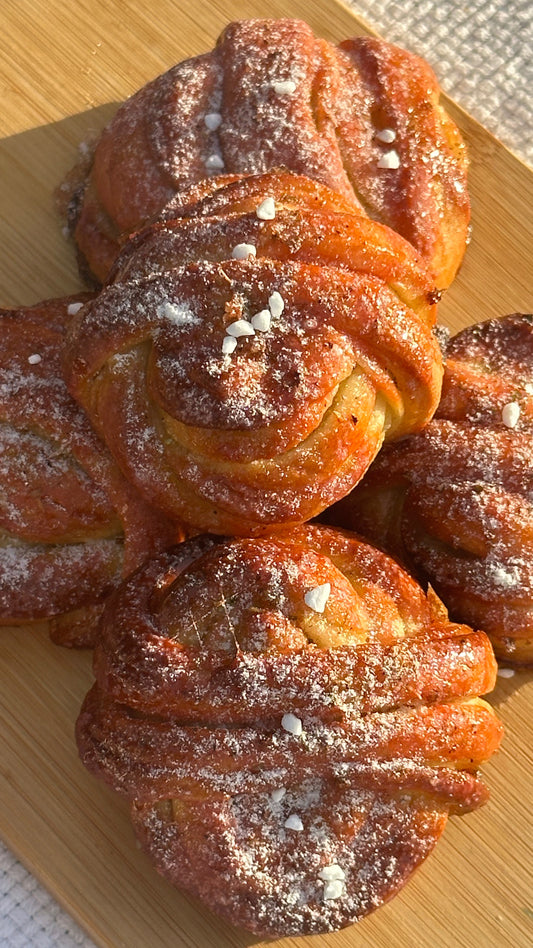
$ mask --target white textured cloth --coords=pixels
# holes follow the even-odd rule
[[[94,944],[62,909],[54,899],[0,842],[0,947],[5,948],[94,948]]]
[[[497,137],[521,159],[533,166],[533,5],[531,0],[437,0],[348,0],[348,4],[358,16],[385,38],[423,56],[432,66],[444,91]]]
[[[345,0],[355,13],[384,37],[424,56],[433,67],[444,90],[460,105],[482,123],[522,159],[533,165],[533,149],[531,91],[533,87],[533,21],[531,0],[438,0]],[[7,948],[93,948],[93,943],[9,852],[0,843],[0,946]]]

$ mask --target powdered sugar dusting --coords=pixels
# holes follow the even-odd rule
[[[123,555],[121,538],[114,538],[78,543],[51,544],[25,543],[0,531],[0,622],[28,621],[55,616],[102,600],[120,580]]]
[[[374,39],[356,38],[336,47],[314,37],[309,27],[299,20],[251,20],[229,24],[211,53],[183,62],[149,84],[119,109],[106,135],[106,153],[115,159],[105,163],[105,172],[112,175],[108,190],[117,194],[115,205],[117,231],[130,233],[159,212],[172,196],[192,183],[222,172],[256,174],[281,166],[325,184],[376,219],[400,231],[430,263],[437,263],[435,248],[445,241],[445,272],[439,274],[438,286],[449,283],[464,252],[469,209],[466,188],[466,159],[455,135],[453,148],[447,130],[449,120],[440,112],[436,79],[424,63]],[[394,128],[375,129],[375,115],[394,115]],[[410,158],[401,162],[401,175],[382,171],[383,160],[390,169],[402,153]],[[131,200],[131,181],[141,179],[147,183],[142,195]],[[399,71],[410,78],[400,84],[406,96],[399,96],[391,76]],[[416,108],[422,94],[428,108]],[[95,168],[99,169],[100,157],[96,148]],[[123,141],[130,145],[125,155]],[[396,148],[383,152],[392,143]],[[454,222],[444,227],[443,220]]]
[[[301,527],[275,539],[228,541],[194,539],[149,564],[120,590],[104,622],[95,664],[100,685],[88,695],[78,726],[79,749],[86,765],[133,801],[132,816],[141,841],[162,873],[232,921],[264,935],[326,932],[356,920],[391,896],[432,848],[444,826],[450,804],[471,808],[486,798],[481,782],[471,773],[456,769],[465,758],[473,766],[498,744],[500,729],[488,705],[467,699],[494,676],[487,637],[449,624],[422,599],[414,608],[409,636],[391,644],[387,605],[401,571],[392,561],[351,537],[322,528]],[[360,624],[349,647],[315,645],[301,605],[301,589],[312,585],[313,571],[327,570],[340,598],[345,585],[382,620],[383,648],[377,632],[360,640]],[[131,616],[145,632],[131,636]],[[377,611],[377,589],[385,599]]]
[[[0,357],[0,542],[0,624],[62,616],[80,608],[86,610],[83,644],[89,644],[89,633],[99,611],[94,609],[120,580],[124,559],[124,540],[114,501],[111,484],[115,485],[111,459],[92,429],[84,412],[69,394],[61,371],[61,350],[66,324],[85,305],[80,301],[71,304],[68,299],[47,301],[21,310],[3,311],[0,318],[3,342]],[[76,644],[65,621],[56,640],[60,642],[65,634],[69,644]]]
[[[528,662],[533,658],[530,644],[533,634],[533,406],[527,386],[533,385],[533,317],[526,314],[513,314],[463,329],[448,345],[443,394],[436,416],[423,432],[381,453],[362,487],[367,492],[378,491],[383,496],[379,507],[371,503],[372,512],[394,510],[402,494],[398,532],[388,531],[389,549],[405,557],[420,577],[430,581],[455,617],[491,634],[497,654]],[[354,525],[379,543],[385,543],[386,521],[370,523],[358,501],[357,490],[347,508],[353,507]],[[391,508],[385,499],[388,492],[397,490],[401,482],[402,488],[395,497],[390,493]],[[368,492],[360,499],[368,506]]]
[[[332,819],[323,807],[332,791],[318,779],[304,782],[300,792],[289,793],[288,806],[294,799],[302,808],[307,828],[302,832],[280,829],[278,818],[272,816],[260,795],[251,799],[235,794],[228,803],[216,806],[217,845],[223,854],[215,887],[232,894],[231,903],[212,892],[212,875],[205,871],[199,879],[198,866],[207,866],[213,857],[208,840],[213,834],[206,819],[204,842],[189,840],[186,826],[179,822],[179,837],[168,824],[159,820],[155,810],[142,812],[135,816],[136,830],[159,869],[172,881],[199,896],[224,917],[261,934],[283,935],[316,934],[335,930],[357,920],[381,904],[385,898],[401,886],[410,873],[431,851],[443,827],[445,815],[406,808],[394,801],[347,789],[342,802],[333,794],[329,803],[336,808]],[[345,868],[345,880],[322,881],[319,877],[322,866],[338,859]],[[195,852],[194,869],[189,869],[187,854]],[[344,837],[336,833],[336,823],[347,827]]]
[[[243,260],[227,259],[229,240],[220,260],[202,260],[135,278],[134,256],[130,258],[129,281],[108,285],[91,305],[85,307],[72,335],[70,351],[80,381],[83,376],[89,388],[104,386],[98,400],[101,430],[105,431],[104,399],[112,396],[112,413],[122,418],[107,440],[112,449],[139,489],[179,520],[193,518],[196,528],[252,533],[263,524],[307,519],[353,485],[379,445],[401,400],[388,360],[398,358],[398,346],[414,369],[424,400],[429,396],[427,365],[420,372],[412,343],[412,325],[420,322],[380,279],[301,263],[258,257]],[[363,327],[371,324],[381,307],[388,312],[401,310],[401,328],[391,347],[380,352],[380,363],[361,352],[359,317],[351,319],[352,310],[363,313]],[[293,489],[284,469],[289,462],[299,482]],[[192,491],[199,502],[196,509],[184,495]],[[103,360],[112,371],[108,377],[100,372]],[[134,358],[127,379],[124,360]],[[175,491],[175,476],[187,489]],[[210,459],[214,450],[218,460],[215,471]],[[429,328],[421,330],[425,341],[430,342]],[[249,512],[243,517],[243,491]]]

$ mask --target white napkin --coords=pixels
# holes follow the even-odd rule
[[[531,93],[533,86],[533,7],[530,0],[438,0],[346,0],[352,10],[383,37],[424,57],[432,66],[444,91],[490,131],[522,160],[533,166],[533,99]]]

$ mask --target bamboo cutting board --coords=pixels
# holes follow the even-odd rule
[[[3,0],[0,9],[0,135],[0,307],[27,303],[80,290],[72,248],[64,237],[53,207],[52,192],[75,160],[77,144],[100,130],[123,98],[179,60],[209,49],[228,20],[253,16],[296,16],[307,20],[316,33],[335,41],[366,30],[338,0],[272,0],[268,3],[154,0],[148,5],[139,0]],[[44,626],[34,629],[3,630],[0,636],[0,833],[11,848],[101,946],[136,948],[238,948],[258,942],[251,936],[229,928],[161,880],[135,846],[125,805],[86,773],[77,759],[72,728],[82,699],[91,682],[90,656],[51,646]],[[530,801],[533,788],[533,684],[530,673],[520,672],[510,679],[500,679],[492,697],[508,731],[501,751],[484,770],[493,795],[489,806],[464,818],[452,819],[437,849],[396,899],[356,926],[334,935],[278,941],[275,948],[427,948],[525,947],[533,944],[533,822]],[[533,174],[465,114],[449,106],[470,147],[473,238],[460,274],[441,306],[440,319],[455,330],[471,322],[513,311],[531,311],[533,266],[530,211],[533,204]]]

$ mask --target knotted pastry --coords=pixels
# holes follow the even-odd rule
[[[496,666],[487,635],[450,622],[434,594],[426,598],[417,584],[391,559],[347,533],[308,524],[273,538],[225,540],[197,537],[149,562],[120,587],[106,606],[95,661],[96,683],[87,696],[77,724],[77,742],[85,766],[130,801],[134,830],[159,871],[231,923],[266,937],[332,931],[357,920],[394,895],[435,845],[450,813],[463,813],[484,803],[489,793],[475,771],[496,750],[502,729],[490,706],[477,696],[493,688]]]
[[[424,581],[429,580],[454,616],[488,632],[498,656],[521,664],[533,660],[533,316],[515,314],[469,326],[449,342],[441,402],[434,420],[421,432],[383,450],[359,488],[327,514],[329,521],[354,528],[396,555]]]
[[[150,553],[180,539],[180,529],[170,526],[127,484],[77,404],[68,393],[61,372],[60,351],[67,322],[88,296],[45,301],[29,308],[0,311],[1,348],[0,353],[0,626],[52,618],[51,635],[61,645],[90,645],[104,599],[126,571],[135,567]]]
[[[234,22],[225,29],[213,51],[182,62],[149,83],[121,106],[96,143],[91,168],[76,171],[60,192],[61,203],[68,205],[72,229],[84,266],[100,281],[105,280],[122,240],[158,214],[172,196],[193,183],[217,173],[260,173],[282,167],[315,179],[340,193],[356,208],[390,226],[413,244],[428,264],[440,289],[450,284],[465,252],[470,204],[466,187],[467,158],[459,131],[439,104],[439,87],[430,66],[416,56],[375,38],[355,37],[336,46],[315,37],[305,23],[292,19],[256,20]]]
[[[431,330],[435,319],[434,286],[412,248],[391,230],[361,215],[339,210],[340,199],[328,189],[297,175],[263,175],[210,185],[182,198],[184,218],[153,225],[133,240],[117,262],[113,282],[75,316],[67,336],[65,368],[70,390],[85,408],[128,479],[155,505],[198,531],[254,536],[275,526],[308,520],[351,489],[364,473],[385,437],[398,436],[421,427],[431,416],[438,402],[442,370],[440,350]],[[257,216],[266,201],[274,208],[270,221]]]

